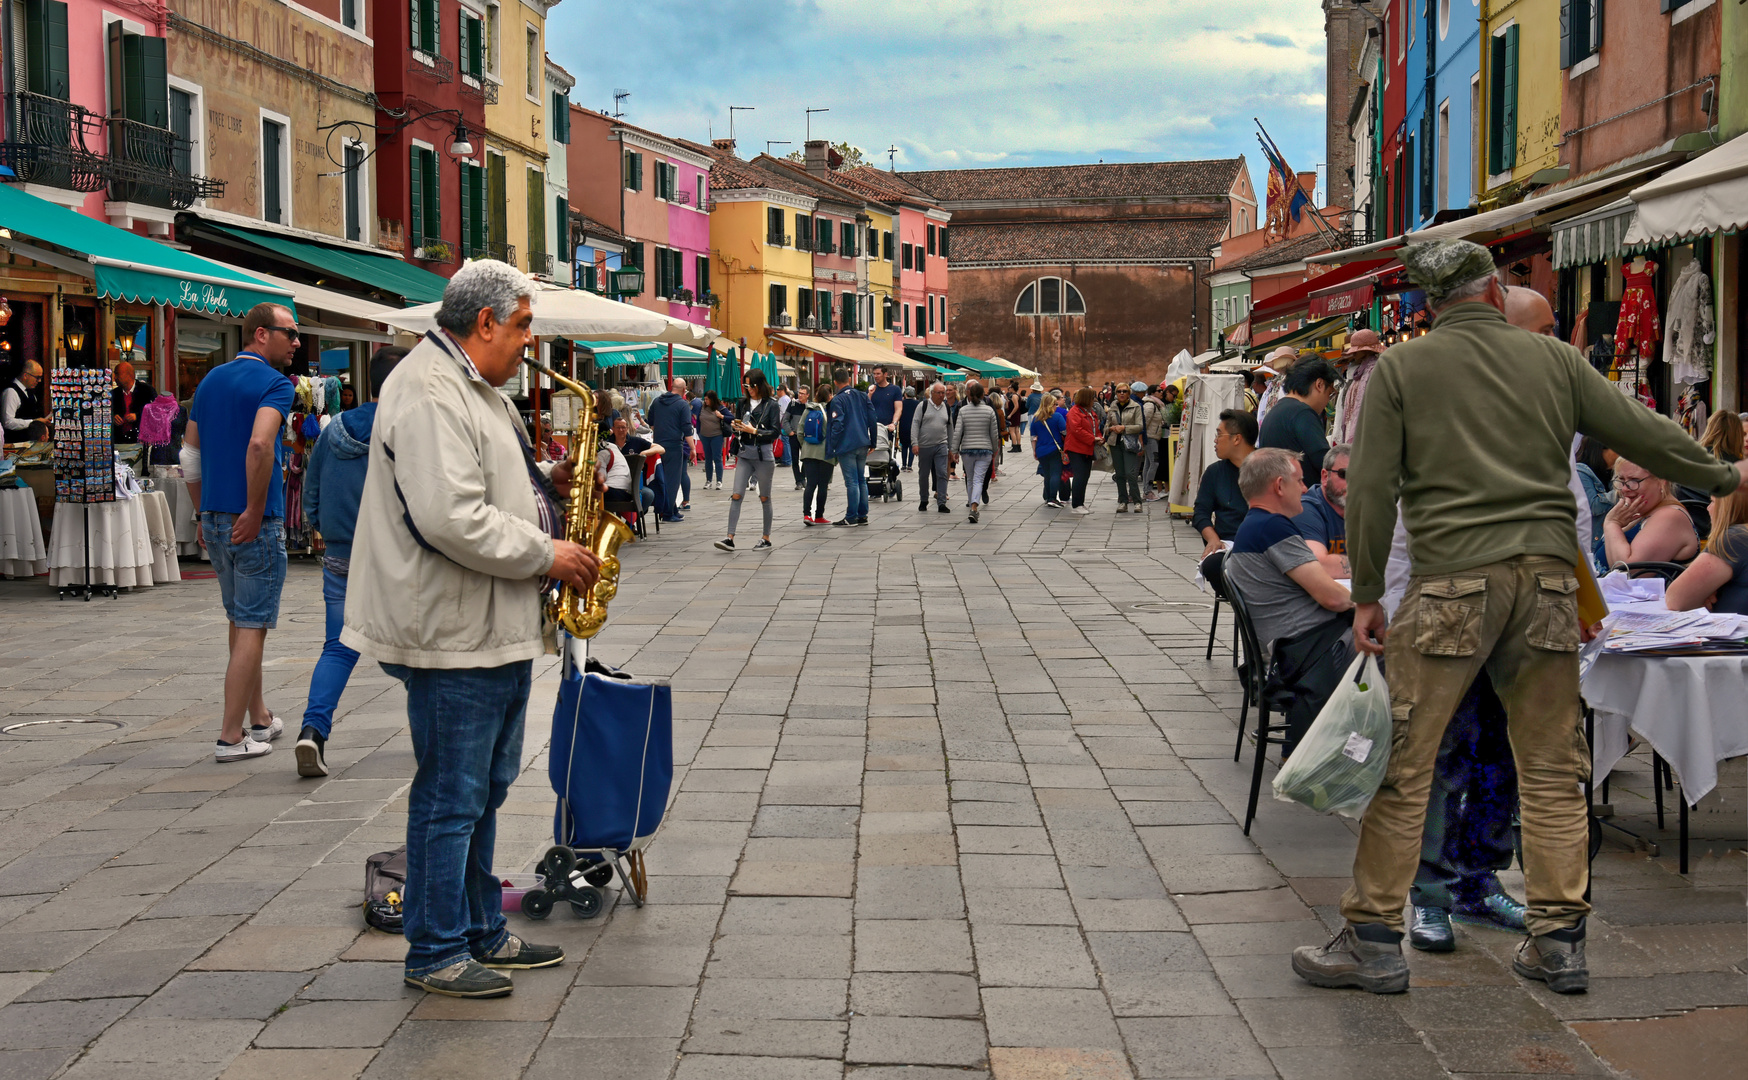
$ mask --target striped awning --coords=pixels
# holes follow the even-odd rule
[[[1623,241],[1635,218],[1636,207],[1631,197],[1624,197],[1604,206],[1554,226],[1552,230],[1552,263],[1555,270],[1593,264],[1623,254]]]

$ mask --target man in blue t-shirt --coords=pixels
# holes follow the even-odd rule
[[[268,754],[284,723],[269,711],[263,700],[261,668],[266,633],[276,625],[280,596],[286,573],[283,478],[278,457],[280,430],[295,401],[292,383],[281,372],[297,349],[299,336],[293,314],[284,306],[262,302],[247,312],[242,329],[245,347],[232,361],[211,370],[197,386],[180,457],[191,495],[201,511],[201,540],[211,559],[231,627],[229,662],[225,678],[223,724],[214,757],[222,763]],[[252,720],[248,733],[242,728],[245,711]]]
[[[877,422],[890,428],[895,424],[902,399],[902,389],[896,384],[889,382],[889,374],[885,368],[875,368],[872,375],[874,385],[869,394]]]
[[[1293,523],[1318,562],[1333,579],[1351,579],[1351,568],[1348,560],[1345,533],[1345,514],[1347,490],[1346,474],[1352,445],[1344,443],[1330,447],[1322,462],[1320,483],[1306,491],[1301,500],[1302,510]]]

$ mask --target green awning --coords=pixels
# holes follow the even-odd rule
[[[1298,348],[1345,330],[1350,317],[1347,313],[1312,322],[1288,334],[1248,348],[1244,354],[1248,357],[1262,356],[1277,348],[1287,346]]]
[[[287,237],[277,234],[233,227],[205,221],[206,226],[318,271],[345,277],[371,287],[403,297],[409,306],[441,300],[448,279],[396,258]]]
[[[175,308],[211,314],[242,316],[261,301],[282,304],[296,313],[292,296],[287,290],[193,254],[110,225],[26,193],[10,185],[0,184],[0,222],[14,234],[66,248],[89,261],[98,296],[140,303],[161,303]]]
[[[664,344],[629,344],[624,342],[575,340],[574,344],[590,353],[597,368],[651,364],[666,365],[669,347]],[[673,345],[676,377],[703,377],[706,354],[696,349],[682,345]],[[682,360],[696,368],[682,371]]]
[[[1015,373],[1013,369],[974,358],[946,349],[908,346],[905,352],[936,364],[937,367],[944,365],[964,369],[985,377],[1013,377]]]
[[[935,369],[942,377],[942,382],[964,382],[968,376],[966,370],[936,365]]]

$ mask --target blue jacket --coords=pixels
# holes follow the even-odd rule
[[[1059,456],[1062,450],[1066,432],[1066,417],[1059,409],[1047,418],[1038,417],[1031,420],[1030,433],[1035,441],[1035,458],[1042,459],[1048,456]]]
[[[649,408],[647,418],[651,428],[654,442],[672,450],[680,447],[693,430],[691,409],[686,399],[680,394],[669,392],[660,396]]]
[[[328,555],[339,558],[350,558],[356,520],[369,460],[369,446],[377,405],[369,403],[340,414],[324,428],[313,449],[306,467],[302,493],[302,508],[308,527],[322,534]]]
[[[827,457],[837,458],[856,450],[872,447],[875,443],[876,416],[867,392],[856,389],[853,385],[839,392],[830,402],[825,446]]]

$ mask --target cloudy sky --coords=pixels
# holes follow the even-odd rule
[[[550,14],[548,52],[577,78],[574,102],[611,112],[614,90],[627,90],[626,119],[660,132],[697,139],[727,135],[730,105],[754,107],[734,115],[741,156],[762,152],[766,140],[790,140],[772,150],[779,155],[802,146],[807,107],[831,109],[813,117],[813,137],[851,142],[883,166],[892,146],[900,169],[1247,156],[1259,189],[1266,170],[1254,137],[1253,116],[1261,119],[1297,170],[1309,170],[1323,157],[1324,47],[1320,0],[730,0],[629,4],[621,0],[566,0]]]

